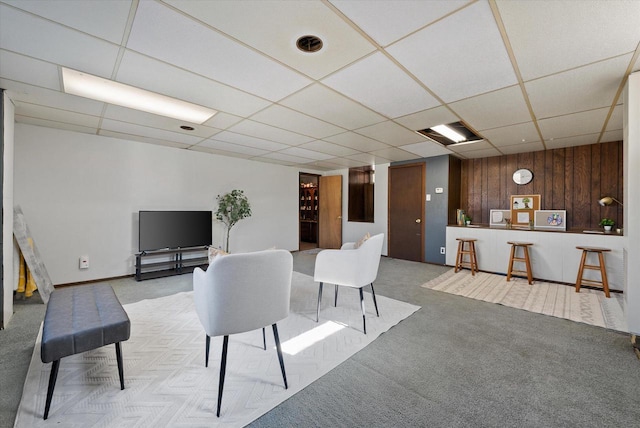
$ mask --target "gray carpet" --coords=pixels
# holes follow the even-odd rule
[[[446,267],[383,258],[375,293],[417,305],[422,308],[335,369],[252,423],[254,427],[323,426],[534,427],[559,427],[563,426],[602,427],[638,426],[640,414],[637,404],[640,387],[640,363],[633,352],[628,335],[592,326],[421,288],[422,284],[447,271]],[[11,426],[15,417],[32,347],[44,312],[39,305],[23,305],[6,331],[0,332],[2,403],[0,410],[0,427]],[[187,290],[169,290],[154,282],[135,283],[115,289],[123,303]],[[296,252],[293,265],[296,271],[312,275],[315,255]]]

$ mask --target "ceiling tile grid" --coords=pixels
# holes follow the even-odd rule
[[[319,171],[450,154],[466,159],[621,140],[623,108],[619,94],[629,72],[640,70],[640,2],[636,0],[589,1],[557,0],[524,1],[408,0],[208,1],[190,0],[89,2],[77,0],[42,1],[0,0],[0,85],[15,103],[17,122],[284,165]],[[202,125],[191,124],[193,131],[182,130],[180,121],[66,94],[61,86],[61,67],[67,67],[214,109],[219,112]],[[456,121],[464,121],[483,138],[482,142],[445,147],[413,131]],[[302,52],[294,44],[304,34],[321,37],[324,47],[317,53]]]

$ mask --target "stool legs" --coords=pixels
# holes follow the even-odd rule
[[[609,298],[610,296],[609,288],[608,284],[608,280],[605,266],[604,255],[602,252],[598,252],[601,275],[603,285],[603,289],[606,297]]]
[[[463,252],[462,254],[463,248],[463,241],[459,241],[458,244],[456,259],[455,270],[454,268],[454,273],[458,273],[459,267],[461,270],[462,264],[462,260]]]
[[[529,256],[528,247],[523,247],[527,272],[527,274],[528,284],[532,285],[532,272],[530,260]]]
[[[576,283],[576,292],[579,292],[582,284],[582,280],[583,276],[585,263],[587,254],[587,251],[583,251],[580,264],[577,278]]]
[[[595,248],[591,250],[583,250],[583,252],[576,281],[576,292],[579,292],[583,282],[592,285],[602,286],[605,295],[608,299],[610,297],[610,293],[603,251]],[[585,279],[583,277],[585,269],[595,270],[600,272],[601,277],[601,281]],[[596,252],[598,255],[598,265],[590,265],[586,263],[587,255],[590,252]]]
[[[463,261],[464,254],[468,254],[469,258],[468,264],[473,276],[477,272],[479,272],[476,252],[475,249],[474,241],[472,240],[467,241],[459,240],[456,258],[454,273],[456,273],[463,268],[463,264],[468,263]],[[468,244],[467,251],[464,246],[465,242]]]
[[[512,245],[511,249],[506,281],[510,281],[513,273],[525,274],[525,271],[515,270],[513,269],[514,263],[515,261],[525,263],[527,280],[530,285],[533,283],[532,271],[531,262],[528,250],[528,247],[533,244],[527,243],[516,243],[508,242]],[[522,248],[523,253],[523,257],[517,257],[517,248]]]
[[[512,245],[510,255],[510,257],[508,269],[506,281],[510,281],[512,275],[514,260],[515,253],[515,249],[516,247]]]

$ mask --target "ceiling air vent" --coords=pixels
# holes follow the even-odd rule
[[[422,135],[446,146],[458,143],[475,141],[483,139],[477,135],[462,122],[461,121],[444,125],[440,125],[416,131]]]
[[[323,46],[323,42],[319,37],[311,35],[307,35],[299,38],[296,43],[297,47],[303,52],[312,53],[319,51]]]

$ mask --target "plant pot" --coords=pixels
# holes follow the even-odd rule
[[[471,223],[471,221],[466,221],[465,223],[466,225],[470,225]]]
[[[611,225],[605,225],[604,227],[605,231],[611,231],[612,227]]]

